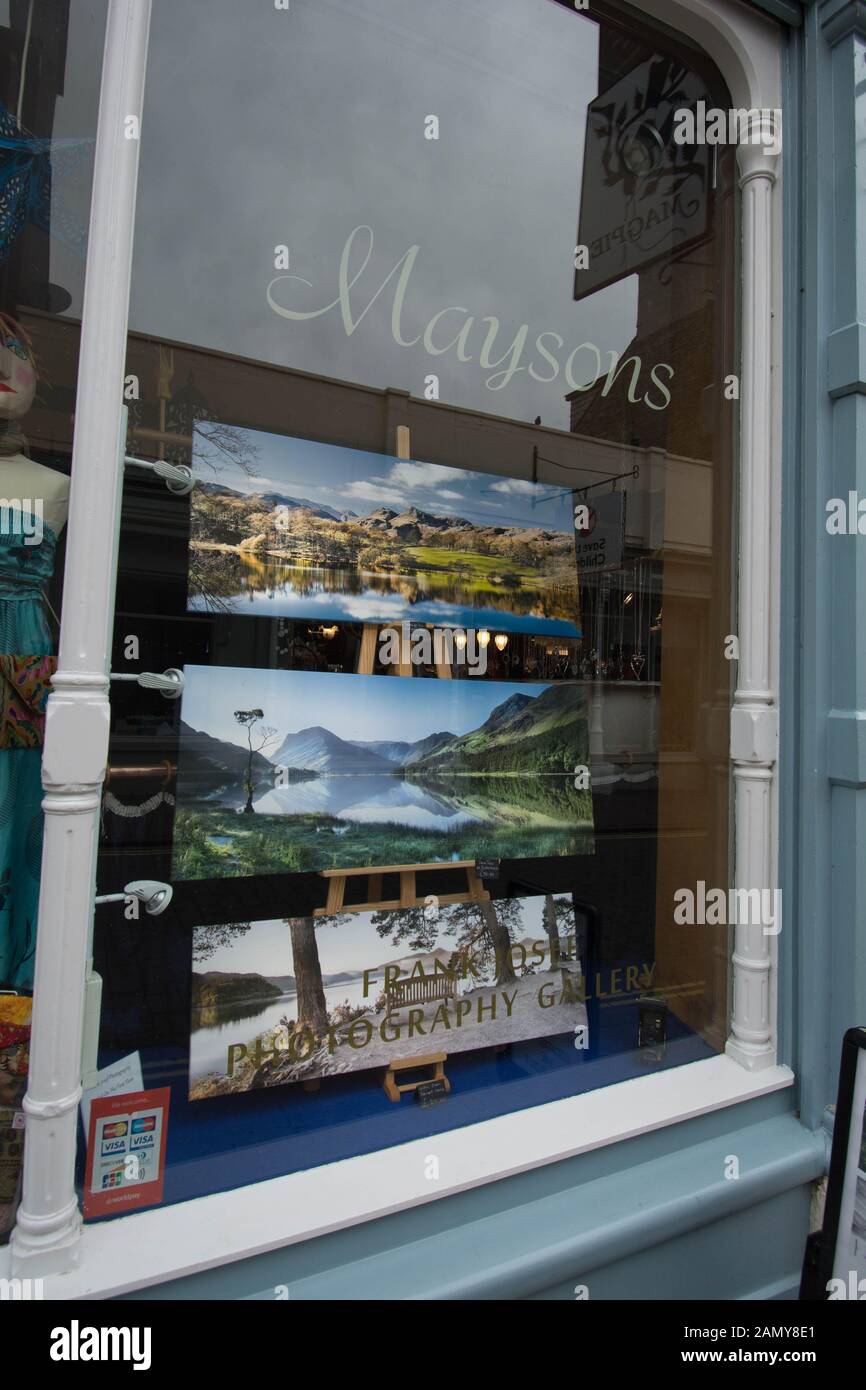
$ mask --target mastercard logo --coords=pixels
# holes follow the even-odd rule
[[[106,1139],[124,1137],[127,1133],[128,1126],[127,1121],[119,1121],[105,1125],[103,1131],[103,1138]]]

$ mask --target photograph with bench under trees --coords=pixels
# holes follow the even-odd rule
[[[388,1066],[429,1052],[462,1052],[573,1032],[586,1022],[583,981],[571,895],[541,895],[523,898],[422,905],[388,911],[376,910],[238,924],[237,931],[200,926],[194,933],[190,1068],[191,1100]]]

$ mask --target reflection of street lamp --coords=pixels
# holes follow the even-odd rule
[[[478,640],[479,644],[482,648],[486,648],[490,641],[490,631],[483,629],[478,631]]]
[[[506,634],[497,634],[494,639],[495,645],[500,652],[503,652],[508,643],[508,638]]]
[[[454,644],[460,651],[464,650],[467,644],[467,638],[465,632],[459,631],[460,632],[455,632],[453,638]]]

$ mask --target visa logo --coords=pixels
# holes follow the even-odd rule
[[[109,1140],[104,1140],[102,1144],[101,1151],[102,1156],[108,1156],[119,1153],[124,1153],[126,1148],[126,1141],[123,1139],[111,1139]]]
[[[140,1149],[146,1147],[153,1147],[155,1140],[155,1135],[151,1134],[145,1134],[141,1135],[133,1135],[130,1142],[131,1149]]]

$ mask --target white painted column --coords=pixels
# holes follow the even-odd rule
[[[772,152],[773,126],[771,114],[755,115],[749,134],[760,129],[761,144],[741,144],[738,151],[742,197],[742,330],[739,537],[738,681],[731,722],[731,753],[734,787],[735,855],[734,886],[739,889],[772,889],[775,885],[773,821],[778,739],[777,693],[773,687],[772,628],[776,518],[773,511],[772,444],[772,389],[773,193],[778,155]],[[774,1064],[770,994],[771,940],[761,922],[736,925],[733,960],[731,1031],[726,1047],[727,1054],[752,1071]]]
[[[27,1097],[23,1198],[12,1239],[13,1268],[28,1275],[61,1272],[77,1263],[80,1218],[73,1181],[79,1104],[85,970],[92,921],[100,798],[107,757],[109,724],[108,677],[115,588],[117,524],[122,490],[121,416],[139,147],[138,131],[128,118],[141,119],[151,0],[109,0],[94,172],[83,313],[59,661],[47,710],[43,773],[45,823],[35,973],[33,1028]]]

